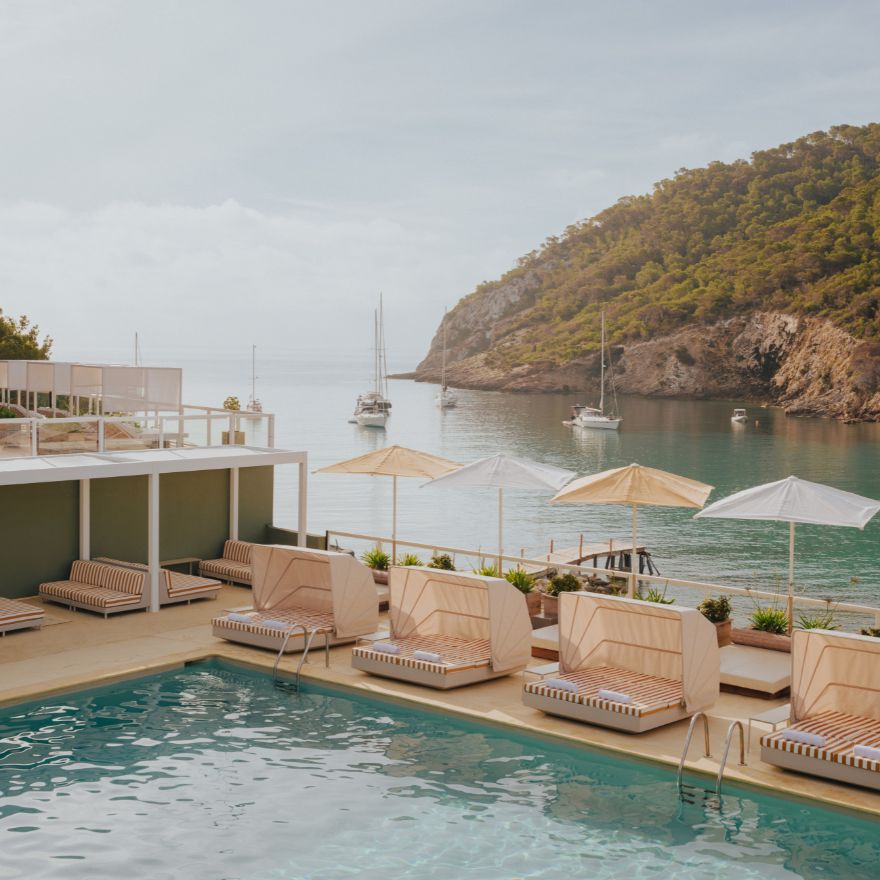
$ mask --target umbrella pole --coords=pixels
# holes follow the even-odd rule
[[[795,523],[790,521],[789,540],[789,569],[787,610],[788,622],[788,631],[790,636],[793,629],[794,599],[794,562],[795,540]]]
[[[628,596],[633,599],[636,594],[636,568],[637,546],[637,504],[632,504],[632,536],[631,559],[631,569]]]
[[[397,554],[397,475],[393,475],[393,498],[392,513],[393,517],[392,522],[392,544],[391,565],[396,564]]]
[[[498,537],[498,561],[497,568],[499,577],[503,575],[503,488],[499,486],[498,495],[498,520],[499,524]]]

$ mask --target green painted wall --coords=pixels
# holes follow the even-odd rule
[[[11,598],[35,595],[41,582],[64,579],[69,573],[70,562],[78,554],[78,484],[66,482],[0,487],[0,595]]]
[[[40,582],[66,578],[72,560],[78,557],[79,516],[78,511],[79,483],[65,482],[0,488],[0,556],[3,560],[0,577],[0,595],[10,597],[34,595]],[[228,470],[166,474],[160,478],[160,558],[164,560],[189,556],[212,558],[219,556],[228,533]],[[146,476],[91,480],[91,554],[139,562],[147,562],[147,502],[148,480]],[[273,516],[274,468],[262,467],[239,470],[239,534],[242,540],[265,542]]]

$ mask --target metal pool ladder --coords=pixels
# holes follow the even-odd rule
[[[302,666],[306,662],[313,641],[316,635],[324,634],[325,667],[329,667],[329,654],[330,646],[329,639],[332,632],[326,628],[315,628],[310,630],[303,624],[294,624],[286,633],[273,667],[273,683],[277,687],[298,692]],[[302,629],[304,647],[295,674],[293,682],[288,682],[281,679],[278,674],[279,665],[292,634]]]
[[[728,756],[734,730],[738,728],[739,732],[740,755],[739,766],[746,766],[745,753],[745,734],[742,722],[738,720],[733,720],[729,726],[725,739],[724,748],[716,779],[715,793],[716,797],[720,798],[724,770]]]
[[[698,791],[697,787],[683,782],[683,773],[688,752],[696,725],[699,719],[703,720],[704,738],[704,751],[705,757],[711,757],[708,720],[707,715],[700,710],[692,716],[686,737],[677,772],[677,788],[680,798],[684,800],[686,792],[691,803],[695,792]]]

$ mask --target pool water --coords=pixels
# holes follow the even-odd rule
[[[0,878],[179,878],[183,880],[280,880],[290,878],[481,878],[699,878],[732,877],[877,878],[880,874],[880,823],[803,803],[730,788],[720,808],[679,803],[671,770],[571,747],[309,685],[299,695],[277,690],[266,675],[212,662],[0,711]]]

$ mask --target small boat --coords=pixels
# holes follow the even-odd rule
[[[354,413],[350,421],[363,427],[384,428],[391,414],[391,402],[387,396],[387,369],[384,339],[384,319],[381,293],[379,307],[374,313],[374,390],[358,396]]]
[[[564,421],[563,424],[573,427],[606,430],[618,430],[622,420],[616,412],[616,394],[614,393],[613,378],[611,384],[614,406],[611,414],[605,414],[605,374],[606,370],[605,357],[606,350],[605,335],[605,313],[603,309],[602,314],[600,360],[601,365],[600,380],[600,399],[598,408],[585,405],[576,405],[572,406],[569,420]]]
[[[747,422],[747,413],[746,409],[742,408],[735,408],[731,417],[731,422],[743,424]]]
[[[448,387],[446,380],[447,342],[447,320],[446,313],[444,310],[443,329],[443,346],[442,359],[441,382],[441,388],[437,393],[435,397],[435,402],[441,409],[457,407],[457,397]]]

